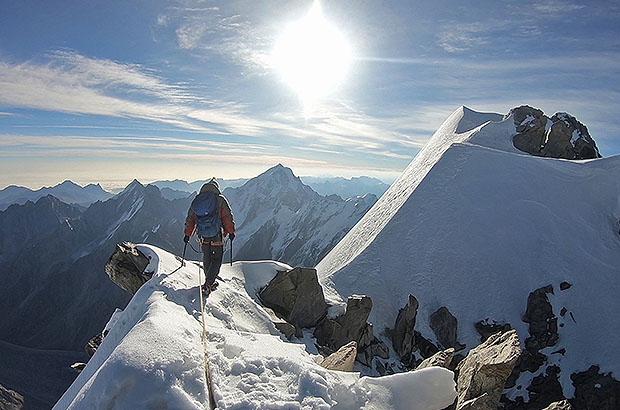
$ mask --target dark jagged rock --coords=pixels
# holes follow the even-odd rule
[[[571,283],[565,281],[560,283],[560,290],[563,291],[568,289],[573,286],[572,285]]]
[[[85,350],[89,357],[89,358],[93,356],[98,348],[102,342],[104,338],[104,334],[100,333],[89,340],[85,347]]]
[[[271,309],[265,306],[264,309],[269,316],[272,322],[278,331],[285,335],[288,340],[291,340],[294,335],[296,335],[297,331],[296,327],[285,320],[277,316],[277,314]]]
[[[369,367],[372,367],[372,362],[375,357],[378,357],[384,359],[389,359],[389,349],[387,345],[382,341],[376,338],[374,338],[371,342],[362,349],[358,350],[357,360],[361,363]]]
[[[529,393],[528,409],[541,409],[555,402],[565,399],[561,385],[559,381],[560,368],[556,366],[550,366],[546,369],[546,373],[534,377],[530,385],[527,389]]]
[[[465,359],[461,361],[457,367],[458,374],[457,385],[457,410],[462,408],[481,409],[496,409],[506,382],[521,352],[519,340],[515,329],[511,331],[493,334],[486,342],[471,350]],[[472,407],[469,401],[476,398],[476,405]]]
[[[600,158],[601,156],[595,142],[591,137],[586,127],[574,117],[566,113],[556,113],[550,118],[544,115],[543,111],[527,106],[523,106],[512,109],[505,119],[512,114],[517,133],[513,138],[513,144],[518,149],[536,156],[570,159],[585,159]]]
[[[481,336],[480,341],[483,342],[487,340],[491,335],[500,332],[505,332],[512,329],[511,325],[507,323],[502,324],[491,321],[491,323],[488,318],[478,322],[474,325],[476,330]]]
[[[105,270],[111,280],[115,283],[122,289],[133,295],[147,281],[152,277],[152,272],[144,272],[150,261],[133,243],[127,242],[121,244],[117,244],[115,251],[110,257],[108,261],[105,265]]]
[[[399,310],[395,323],[394,330],[392,337],[393,348],[401,360],[410,356],[413,350],[414,342],[414,328],[416,321],[417,311],[419,304],[416,298],[411,293],[408,297],[408,301],[405,307]]]
[[[531,293],[528,298],[526,312],[523,318],[524,322],[529,324],[529,332],[531,336],[525,340],[525,344],[526,350],[533,354],[546,347],[554,346],[557,342],[559,337],[558,333],[557,318],[553,312],[553,308],[548,299],[547,293],[553,294],[553,287],[551,285],[538,289]]]
[[[430,316],[430,326],[437,337],[438,340],[444,348],[453,348],[457,351],[462,349],[466,346],[457,342],[457,330],[458,324],[457,320],[449,311],[446,307],[442,307]]]
[[[372,301],[369,296],[361,295],[353,295],[348,298],[345,313],[335,319],[330,319],[326,318],[319,323],[316,328],[314,334],[319,345],[332,351],[336,351],[342,346],[352,341],[356,341],[358,345],[363,337],[368,339],[367,322],[372,306]]]
[[[418,351],[423,358],[428,358],[439,352],[438,347],[434,345],[431,341],[427,339],[418,331],[414,331],[414,336],[415,346]]]
[[[279,271],[266,287],[259,292],[259,296],[262,302],[281,316],[288,322],[300,328],[307,328],[316,326],[326,315],[328,306],[324,299],[323,289],[318,281],[316,270],[312,268],[304,268],[298,267],[288,271]]]
[[[620,409],[620,381],[614,379],[611,373],[605,374],[600,372],[599,366],[592,365],[587,371],[572,374],[570,377],[575,388],[574,398],[570,401],[575,409],[615,410]]]

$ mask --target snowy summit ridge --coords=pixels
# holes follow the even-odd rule
[[[303,409],[375,409],[394,408],[428,410],[446,407],[455,397],[453,376],[450,370],[435,368],[380,378],[367,378],[355,373],[336,372],[325,369],[316,363],[317,353],[309,353],[313,345],[306,340],[290,343],[276,330],[269,316],[256,300],[255,291],[269,281],[278,271],[291,267],[277,262],[264,261],[260,262],[237,262],[230,266],[224,265],[220,274],[222,278],[219,289],[208,298],[205,317],[208,337],[207,349],[214,395],[218,408]],[[115,313],[107,327],[110,331],[86,367],[53,409],[121,408],[126,409],[151,408],[208,409],[208,404],[201,337],[200,306],[198,294],[199,268],[197,262],[188,262],[184,268],[173,255],[152,246],[140,245],[140,250],[152,259],[146,271],[154,271],[153,278],[140,288],[124,311]]]
[[[513,138],[518,132],[513,115],[479,113],[462,106],[447,119],[399,178],[345,237],[317,266],[320,279],[327,289],[336,289],[339,294],[329,295],[335,305],[351,294],[366,294],[372,298],[374,306],[369,319],[377,329],[392,328],[397,314],[412,293],[420,302],[418,328],[425,337],[438,342],[429,325],[429,315],[445,306],[458,320],[458,339],[470,349],[480,341],[473,324],[485,320],[508,324],[517,331],[522,342],[528,337],[528,326],[522,320],[530,292],[551,285],[552,292],[547,295],[558,323],[559,341],[541,352],[547,355],[546,362],[534,372],[522,372],[514,394],[528,400],[526,388],[532,377],[543,373],[551,365],[562,369],[559,379],[565,397],[571,398],[574,391],[570,375],[588,370],[591,365],[599,365],[601,371],[620,375],[620,361],[613,360],[620,348],[620,342],[606,333],[611,329],[620,329],[619,304],[620,237],[618,233],[620,216],[620,156],[584,161],[536,157],[515,148]],[[550,353],[558,350],[566,351],[563,355]]]

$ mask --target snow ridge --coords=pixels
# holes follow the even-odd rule
[[[259,262],[241,262],[222,267],[220,287],[207,300],[205,317],[208,335],[208,352],[215,399],[220,409],[258,408],[263,409],[401,409],[428,410],[446,407],[455,399],[453,373],[447,369],[435,368],[380,378],[360,378],[359,374],[329,371],[316,364],[318,357],[311,339],[286,342],[255,298],[256,290],[265,285],[279,270],[291,268],[278,262],[263,261]],[[109,333],[86,367],[53,409],[130,408],[209,409],[204,374],[199,302],[198,297],[199,269],[197,263],[189,262],[180,269],[178,259],[165,251],[148,245],[138,246],[152,260],[146,270],[154,270],[154,277],[140,288],[124,311],[115,313],[108,326]]]
[[[510,142],[516,131],[512,117],[496,122],[497,115],[472,116],[463,106],[451,115],[403,174],[369,212],[317,266],[321,283],[336,290],[326,294],[333,303],[343,303],[343,295],[366,294],[374,301],[369,320],[376,329],[392,328],[398,311],[407,301],[408,294],[414,295],[420,303],[416,327],[425,337],[437,342],[429,324],[429,316],[444,305],[459,320],[458,339],[470,349],[481,342],[473,324],[484,319],[510,324],[518,333],[522,344],[528,336],[528,328],[522,319],[529,293],[550,284],[554,289],[552,303],[555,315],[562,321],[554,351],[564,349],[564,355],[554,355],[562,370],[560,379],[566,398],[572,395],[571,374],[587,370],[590,365],[598,364],[602,372],[620,374],[620,361],[612,360],[620,349],[620,341],[609,337],[609,329],[620,329],[619,303],[620,238],[618,234],[620,215],[620,156],[578,161],[531,156],[515,149]],[[487,117],[492,121],[464,131]],[[568,290],[559,290],[562,282],[573,284]]]

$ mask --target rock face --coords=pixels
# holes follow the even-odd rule
[[[592,366],[586,371],[570,375],[575,389],[575,395],[571,402],[575,409],[590,409],[605,410],[620,409],[620,382],[612,378],[612,374],[601,374],[599,366]]]
[[[356,341],[359,345],[362,339],[371,339],[372,330],[368,331],[368,325],[367,320],[370,314],[372,307],[372,302],[369,296],[361,295],[353,295],[348,298],[345,313],[335,319],[330,319],[326,318],[319,323],[316,328],[314,334],[319,345],[324,347],[332,351],[336,351],[342,346],[352,341]]]
[[[121,244],[117,244],[115,251],[105,265],[105,270],[111,280],[124,290],[133,295],[147,281],[152,277],[152,272],[144,272],[150,261],[133,243],[127,242]]]
[[[18,393],[12,390],[8,389],[1,385],[0,386],[0,408],[4,410],[18,410],[23,408],[24,402],[24,397]]]
[[[392,337],[393,347],[401,360],[408,361],[413,349],[415,341],[414,338],[414,329],[419,303],[413,295],[409,294],[407,303],[405,307],[399,310],[396,320]]]
[[[573,408],[568,400],[563,400],[556,402],[552,403],[547,407],[543,410],[572,410]]]
[[[314,327],[326,315],[328,306],[324,299],[324,293],[318,281],[316,270],[311,268],[298,268],[287,271],[281,271],[272,279],[268,285],[259,292],[259,296],[264,305],[272,309],[287,321],[295,326],[302,328]]]
[[[430,326],[437,337],[438,340],[444,348],[448,348],[452,347],[456,350],[461,350],[466,346],[457,342],[457,329],[458,325],[457,320],[449,311],[446,307],[442,307],[430,316]]]
[[[357,354],[357,342],[352,341],[343,346],[334,353],[325,358],[321,364],[325,368],[331,370],[343,371],[348,372],[352,372],[354,368],[354,365]]]
[[[296,330],[295,326],[289,323],[285,320],[278,317],[274,311],[268,307],[264,307],[265,312],[266,311],[275,327],[289,340],[296,334]]]
[[[457,387],[457,410],[464,408],[471,409],[496,409],[505,384],[521,351],[517,334],[514,329],[507,332],[494,334],[483,344],[471,350],[465,359],[461,361],[457,367],[458,374]],[[475,403],[466,403],[476,398]]]
[[[337,244],[352,226],[356,224],[377,199],[374,195],[369,194],[346,201],[335,195],[326,197],[318,194],[294,175],[292,169],[279,165],[235,188],[227,188],[223,191],[233,210],[238,231],[235,239],[234,260],[277,260],[293,266],[315,266],[329,250]],[[224,255],[224,263],[228,261],[228,255]]]
[[[92,357],[102,342],[104,337],[104,333],[100,333],[89,340],[85,347],[85,350],[89,357],[89,358]]]
[[[501,331],[501,332],[505,332],[512,329],[511,325],[507,323],[502,324],[491,321],[487,317],[487,319],[475,323],[475,329],[481,335],[480,341],[483,342],[487,340],[491,335]]]
[[[450,348],[443,351],[441,351],[426,359],[421,362],[415,369],[418,370],[429,367],[434,366],[442,367],[446,368],[450,368],[451,363],[454,356],[455,350],[454,348]]]
[[[591,137],[586,127],[574,117],[566,113],[556,113],[550,119],[540,110],[527,106],[521,106],[511,110],[507,117],[512,113],[517,132],[513,139],[513,144],[518,149],[537,156],[570,159],[589,159],[601,157],[595,142]]]

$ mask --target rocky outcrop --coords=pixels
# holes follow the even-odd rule
[[[500,332],[505,332],[512,329],[511,325],[507,323],[498,323],[487,318],[474,324],[476,331],[481,335],[480,342],[484,342],[493,334]]]
[[[321,366],[327,369],[339,371],[352,372],[354,368],[354,365],[357,354],[357,344],[355,341],[351,341],[330,355],[321,362]]]
[[[300,328],[307,328],[316,326],[319,321],[326,316],[328,306],[324,299],[323,289],[318,281],[316,269],[310,268],[304,268],[298,267],[288,271],[279,271],[266,287],[259,291],[258,296],[264,305],[272,309],[290,323]]]
[[[76,362],[70,366],[72,370],[73,370],[78,373],[80,373],[83,371],[87,364],[83,362]]]
[[[295,326],[289,323],[285,320],[277,316],[275,312],[271,309],[267,307],[263,307],[263,308],[269,316],[276,329],[282,333],[290,341],[294,335],[295,336],[297,332]]]
[[[575,409],[590,409],[605,410],[620,409],[620,381],[615,380],[610,372],[609,374],[600,373],[600,367],[592,365],[587,371],[573,374],[570,377],[575,388],[575,393],[571,403]]]
[[[560,400],[562,401],[555,402],[550,404],[550,405],[543,409],[544,410],[572,410],[573,408],[568,400]]]
[[[367,340],[371,338],[372,330],[369,330],[367,320],[370,314],[372,307],[372,302],[369,296],[362,295],[351,295],[347,301],[346,310],[344,314],[334,319],[325,318],[317,326],[314,333],[318,344],[330,351],[336,351],[342,346],[352,341],[360,344],[363,338]]]
[[[521,106],[511,110],[505,118],[512,114],[517,133],[513,138],[513,145],[520,150],[538,156],[569,159],[589,159],[601,157],[595,142],[591,137],[586,127],[574,117],[566,113],[556,113],[550,119],[541,110],[526,106]]]
[[[530,335],[525,342],[526,350],[533,352],[538,351],[546,347],[554,346],[557,342],[559,337],[558,332],[557,318],[553,312],[553,308],[546,294],[554,294],[552,285],[547,286],[533,291],[528,298],[526,312],[523,318],[524,322],[529,324],[529,331]]]
[[[396,320],[392,337],[393,348],[401,360],[408,361],[411,355],[415,341],[414,338],[414,329],[419,303],[414,296],[410,294],[408,297],[408,301],[405,307],[399,310]]]
[[[450,368],[455,352],[455,348],[448,348],[450,349],[443,350],[424,360],[415,368],[418,370],[429,367],[434,366],[442,367],[446,368]]]
[[[89,340],[85,347],[85,350],[89,357],[89,358],[93,356],[98,348],[102,342],[104,338],[104,333],[100,333]]]
[[[529,396],[528,404],[520,406],[530,409],[538,409],[543,408],[551,403],[565,399],[564,398],[562,387],[559,380],[560,368],[556,366],[548,366],[545,373],[534,377],[527,389]]]
[[[0,386],[0,409],[7,410],[18,410],[23,408],[24,404],[24,397],[18,393],[12,390],[8,389],[1,385]]]
[[[150,261],[133,243],[127,242],[121,244],[117,244],[115,251],[110,257],[108,261],[105,265],[105,270],[111,280],[121,288],[133,295],[147,281],[152,277],[152,272],[144,272]]]
[[[389,359],[389,348],[384,342],[373,336],[369,341],[362,340],[361,344],[358,350],[357,360],[365,366],[372,367],[372,363],[375,357],[378,357],[384,359]],[[372,326],[367,328],[372,332]]]
[[[465,359],[461,361],[457,367],[458,376],[457,383],[457,410],[466,409],[496,409],[506,381],[512,370],[521,352],[518,336],[515,330],[494,334],[483,344],[471,350]],[[473,403],[469,401],[476,399]]]
[[[429,323],[438,340],[444,348],[453,348],[458,351],[462,349],[466,346],[457,342],[457,330],[458,324],[457,320],[449,311],[446,307],[442,307],[432,314],[431,314]]]

